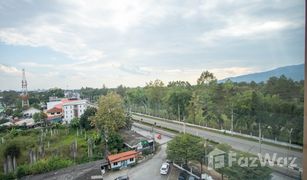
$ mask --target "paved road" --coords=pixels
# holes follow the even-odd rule
[[[230,145],[234,148],[241,151],[245,152],[249,152],[258,155],[259,151],[259,145],[257,142],[251,141],[244,139],[229,136],[200,129],[186,126],[185,129],[186,132],[192,134],[205,138],[221,143],[225,143]],[[296,151],[265,144],[261,144],[261,153],[263,157],[266,153],[269,154],[271,158],[276,152],[276,157],[292,157],[296,158],[295,163],[296,163],[298,167],[302,167],[302,160],[303,156],[301,152]],[[171,121],[166,121],[154,119],[137,115],[132,115],[132,117],[136,120],[141,120],[144,122],[152,124],[156,123],[156,126],[159,126],[164,127],[178,131],[184,131],[184,129],[183,125],[178,124],[170,122]]]

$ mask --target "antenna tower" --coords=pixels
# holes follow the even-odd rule
[[[28,108],[29,106],[29,98],[27,88],[27,82],[25,74],[25,69],[22,69],[22,92],[21,96],[22,102],[22,107],[24,108]]]

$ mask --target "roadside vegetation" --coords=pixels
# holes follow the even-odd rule
[[[166,85],[160,80],[151,81],[143,88],[139,87],[135,88],[127,88],[124,96],[127,104],[133,111],[174,120],[183,121],[199,125],[218,129],[229,130],[250,135],[259,136],[259,129],[261,129],[262,136],[269,139],[286,142],[290,142],[295,144],[302,145],[303,139],[303,99],[304,95],[303,90],[303,81],[294,81],[283,76],[278,77],[272,77],[266,82],[255,83],[253,81],[249,83],[244,82],[240,83],[236,83],[229,80],[222,82],[218,82],[212,73],[205,70],[198,79],[196,86],[184,81],[174,81],[170,82]]]
[[[240,166],[244,163],[238,164],[238,159],[240,158],[247,159],[245,158],[257,157],[253,155],[248,153],[244,153],[233,149],[231,146],[224,144],[219,144],[208,141],[199,137],[187,134],[180,134],[169,142],[167,148],[167,157],[175,163],[179,165],[187,165],[191,166],[200,165],[197,167],[203,167],[203,172],[207,173],[217,178],[222,179],[222,177],[235,180],[240,179],[270,179],[272,171],[269,167],[262,167],[259,160],[252,162],[252,160],[243,161],[247,165],[244,167]],[[223,166],[217,168],[211,167],[215,170],[208,170],[208,166],[213,166],[213,164],[210,164],[210,153],[217,149],[220,151],[224,152],[223,156]],[[228,161],[229,157],[227,156],[231,153],[235,153],[236,160],[230,165]],[[256,167],[250,167],[249,165],[253,163],[256,164]],[[214,173],[213,171],[217,171]]]

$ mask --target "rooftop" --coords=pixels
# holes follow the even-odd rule
[[[138,153],[137,151],[131,150],[133,151],[129,151],[116,154],[112,155],[110,155],[108,156],[108,160],[111,162],[117,162],[125,160],[132,158],[134,158]]]
[[[124,130],[120,131],[121,136],[122,135],[124,142],[128,147],[132,148],[136,146],[137,146],[137,144],[145,140],[148,141],[151,139],[146,137],[145,137],[131,130]]]

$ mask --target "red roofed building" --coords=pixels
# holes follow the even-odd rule
[[[48,110],[47,111],[47,115],[49,116],[53,116],[58,115],[56,116],[64,114],[63,113],[63,109],[59,107],[56,106],[52,108]]]
[[[109,162],[111,170],[112,169],[119,169],[123,167],[128,167],[126,166],[132,165],[136,163],[136,158],[138,154],[138,152],[133,150],[134,151],[129,151],[117,154],[111,155],[110,154],[107,158]]]

